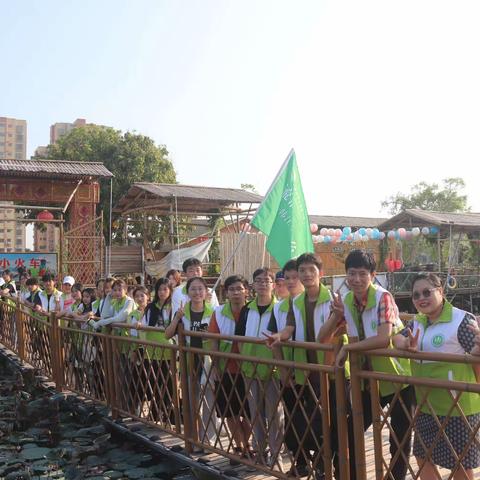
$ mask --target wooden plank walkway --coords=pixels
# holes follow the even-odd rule
[[[194,453],[188,456],[197,463],[198,468],[206,467],[215,470],[222,478],[232,478],[250,480],[274,480],[278,477],[263,472],[257,471],[252,472],[250,468],[244,465],[240,465],[234,466],[230,465],[229,459],[217,453]],[[155,438],[155,442],[171,450],[179,452],[183,451],[184,441],[168,433],[136,421],[130,420],[125,420],[124,424],[127,429],[134,430],[140,435],[149,439]],[[371,480],[375,479],[375,464],[373,438],[373,432],[371,427],[365,434],[365,439],[367,470],[367,479]],[[388,432],[383,431],[383,455],[386,460],[387,465],[390,458]],[[445,469],[440,469],[442,480],[448,479],[451,472]],[[418,470],[415,459],[412,455],[411,463],[414,474]],[[480,468],[475,470],[475,478],[480,478]],[[226,437],[223,437],[222,442],[226,449],[228,441]],[[287,470],[289,466],[288,460],[285,460],[284,466]],[[412,474],[407,474],[407,480],[413,480]]]

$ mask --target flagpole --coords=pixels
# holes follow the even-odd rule
[[[241,243],[246,236],[247,232],[243,229],[232,253],[225,264],[222,268],[217,280],[212,288],[213,291],[215,291],[219,284],[223,275],[233,259]],[[267,198],[279,176],[280,176],[291,157],[294,153],[294,149],[292,148],[284,161],[266,193],[262,202],[258,207],[254,215],[250,220],[250,226],[262,207],[263,201]]]

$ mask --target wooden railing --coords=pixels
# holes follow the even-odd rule
[[[0,301],[0,342],[55,382],[58,390],[71,390],[109,406],[113,417],[125,415],[153,426],[183,440],[187,453],[205,449],[279,478],[287,478],[291,473],[309,478],[368,479],[364,431],[371,417],[375,462],[375,478],[419,478],[420,469],[411,453],[411,436],[419,433],[417,424],[421,409],[429,408],[438,389],[452,391],[450,408],[446,416],[440,417],[430,408],[432,416],[443,426],[455,415],[467,422],[470,434],[468,445],[455,456],[454,470],[463,471],[462,461],[471,447],[480,448],[478,436],[480,421],[472,425],[462,409],[462,397],[468,393],[480,394],[480,385],[473,383],[389,375],[367,366],[377,357],[445,361],[480,366],[479,357],[441,354],[433,355],[397,351],[389,349],[358,353],[350,356],[351,378],[345,378],[346,371],[342,362],[308,363],[306,352],[311,351],[325,358],[338,358],[338,346],[313,343],[287,342],[282,346],[286,360],[277,360],[271,355],[262,356],[264,341],[257,338],[219,335],[179,330],[175,343],[156,343],[131,334],[141,331],[159,331],[151,327],[144,327],[131,331],[131,325],[116,324],[103,333],[84,329],[82,323],[34,313],[16,301]],[[219,341],[260,347],[249,355],[214,348]],[[394,388],[386,402],[378,382],[389,382]],[[421,389],[421,399],[416,407],[412,395],[413,388]],[[392,414],[402,416],[403,429],[391,421]],[[425,445],[425,458],[432,458],[434,445]],[[449,441],[444,429],[440,429],[438,440]],[[385,435],[390,436],[390,454],[383,447],[389,442]]]

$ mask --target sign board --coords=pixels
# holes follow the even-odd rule
[[[0,251],[0,271],[7,269],[11,271],[14,277],[17,277],[19,272],[23,269],[31,274],[31,276],[40,278],[42,276],[46,273],[57,275],[58,268],[57,259],[57,253],[31,252],[26,252],[8,253]]]

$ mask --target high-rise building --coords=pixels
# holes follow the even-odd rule
[[[25,120],[20,120],[12,118],[0,117],[0,159],[26,159],[27,131],[27,124]],[[0,251],[10,252],[17,251],[24,251],[26,246],[25,223],[15,221],[18,216],[14,208],[9,208],[12,202],[2,202],[0,209]]]
[[[54,144],[58,139],[72,130],[76,128],[81,127],[86,125],[86,119],[77,119],[72,123],[56,123],[50,126],[50,144]]]
[[[41,228],[37,225],[35,225],[34,232],[34,251],[39,252],[55,252],[60,244],[60,229],[56,226],[54,224],[48,223]]]
[[[27,131],[27,124],[25,120],[20,120],[12,118],[0,117],[0,158],[19,159],[26,159]]]
[[[10,202],[2,202],[0,209],[0,252],[5,251],[3,252],[25,251],[26,246],[25,223],[16,221],[18,214],[15,209],[6,207],[12,203]]]

